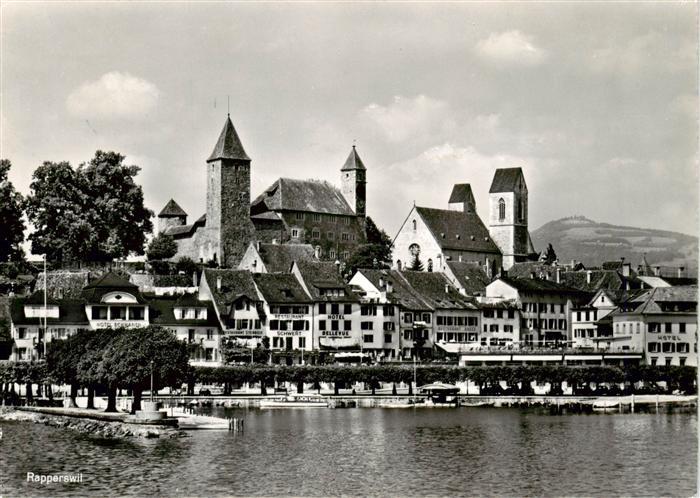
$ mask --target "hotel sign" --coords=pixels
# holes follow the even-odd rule
[[[99,321],[93,322],[93,328],[116,328],[118,327],[135,328],[147,326],[147,322],[145,321],[116,320],[110,321]]]
[[[344,320],[345,316],[341,314],[329,314],[327,316],[329,320]]]
[[[680,342],[681,340],[682,339],[678,336],[672,335],[660,335],[657,340],[662,341],[676,341]]]
[[[324,331],[320,331],[320,336],[326,337],[337,338],[349,338],[350,336],[350,331],[340,331],[326,330]]]
[[[478,326],[445,326],[439,325],[437,327],[439,332],[477,332]]]

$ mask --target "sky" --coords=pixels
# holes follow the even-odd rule
[[[529,190],[530,230],[565,216],[582,215],[601,222],[698,234],[698,6],[694,3],[211,3],[167,2],[3,3],[0,12],[0,157],[12,160],[10,180],[26,195],[34,169],[45,161],[87,162],[97,149],[118,151],[142,169],[136,180],[143,186],[147,206],[157,213],[173,197],[194,220],[205,212],[205,163],[224,124],[228,110],[252,164],[252,198],[280,177],[315,178],[340,184],[340,170],[354,142],[368,172],[368,214],[393,237],[413,205],[445,208],[454,183],[471,183],[482,219],[487,217],[489,184],[497,167],[522,167]]]

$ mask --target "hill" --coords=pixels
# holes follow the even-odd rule
[[[687,268],[697,268],[698,250],[698,238],[677,232],[629,227],[596,222],[581,216],[575,216],[549,222],[531,233],[533,243],[538,251],[542,251],[548,243],[552,244],[561,263],[568,262],[574,259],[582,262],[587,266],[599,266],[602,262],[617,260],[623,257],[635,267],[641,260],[643,254],[647,253],[647,260],[651,265],[670,266],[683,266]]]

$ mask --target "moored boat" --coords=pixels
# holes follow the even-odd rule
[[[328,400],[323,396],[316,394],[292,394],[271,399],[260,400],[260,408],[326,408],[330,406]]]

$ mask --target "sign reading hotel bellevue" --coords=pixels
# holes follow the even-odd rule
[[[335,338],[349,338],[350,336],[350,331],[346,330],[322,330],[324,331],[320,331],[320,336]]]

